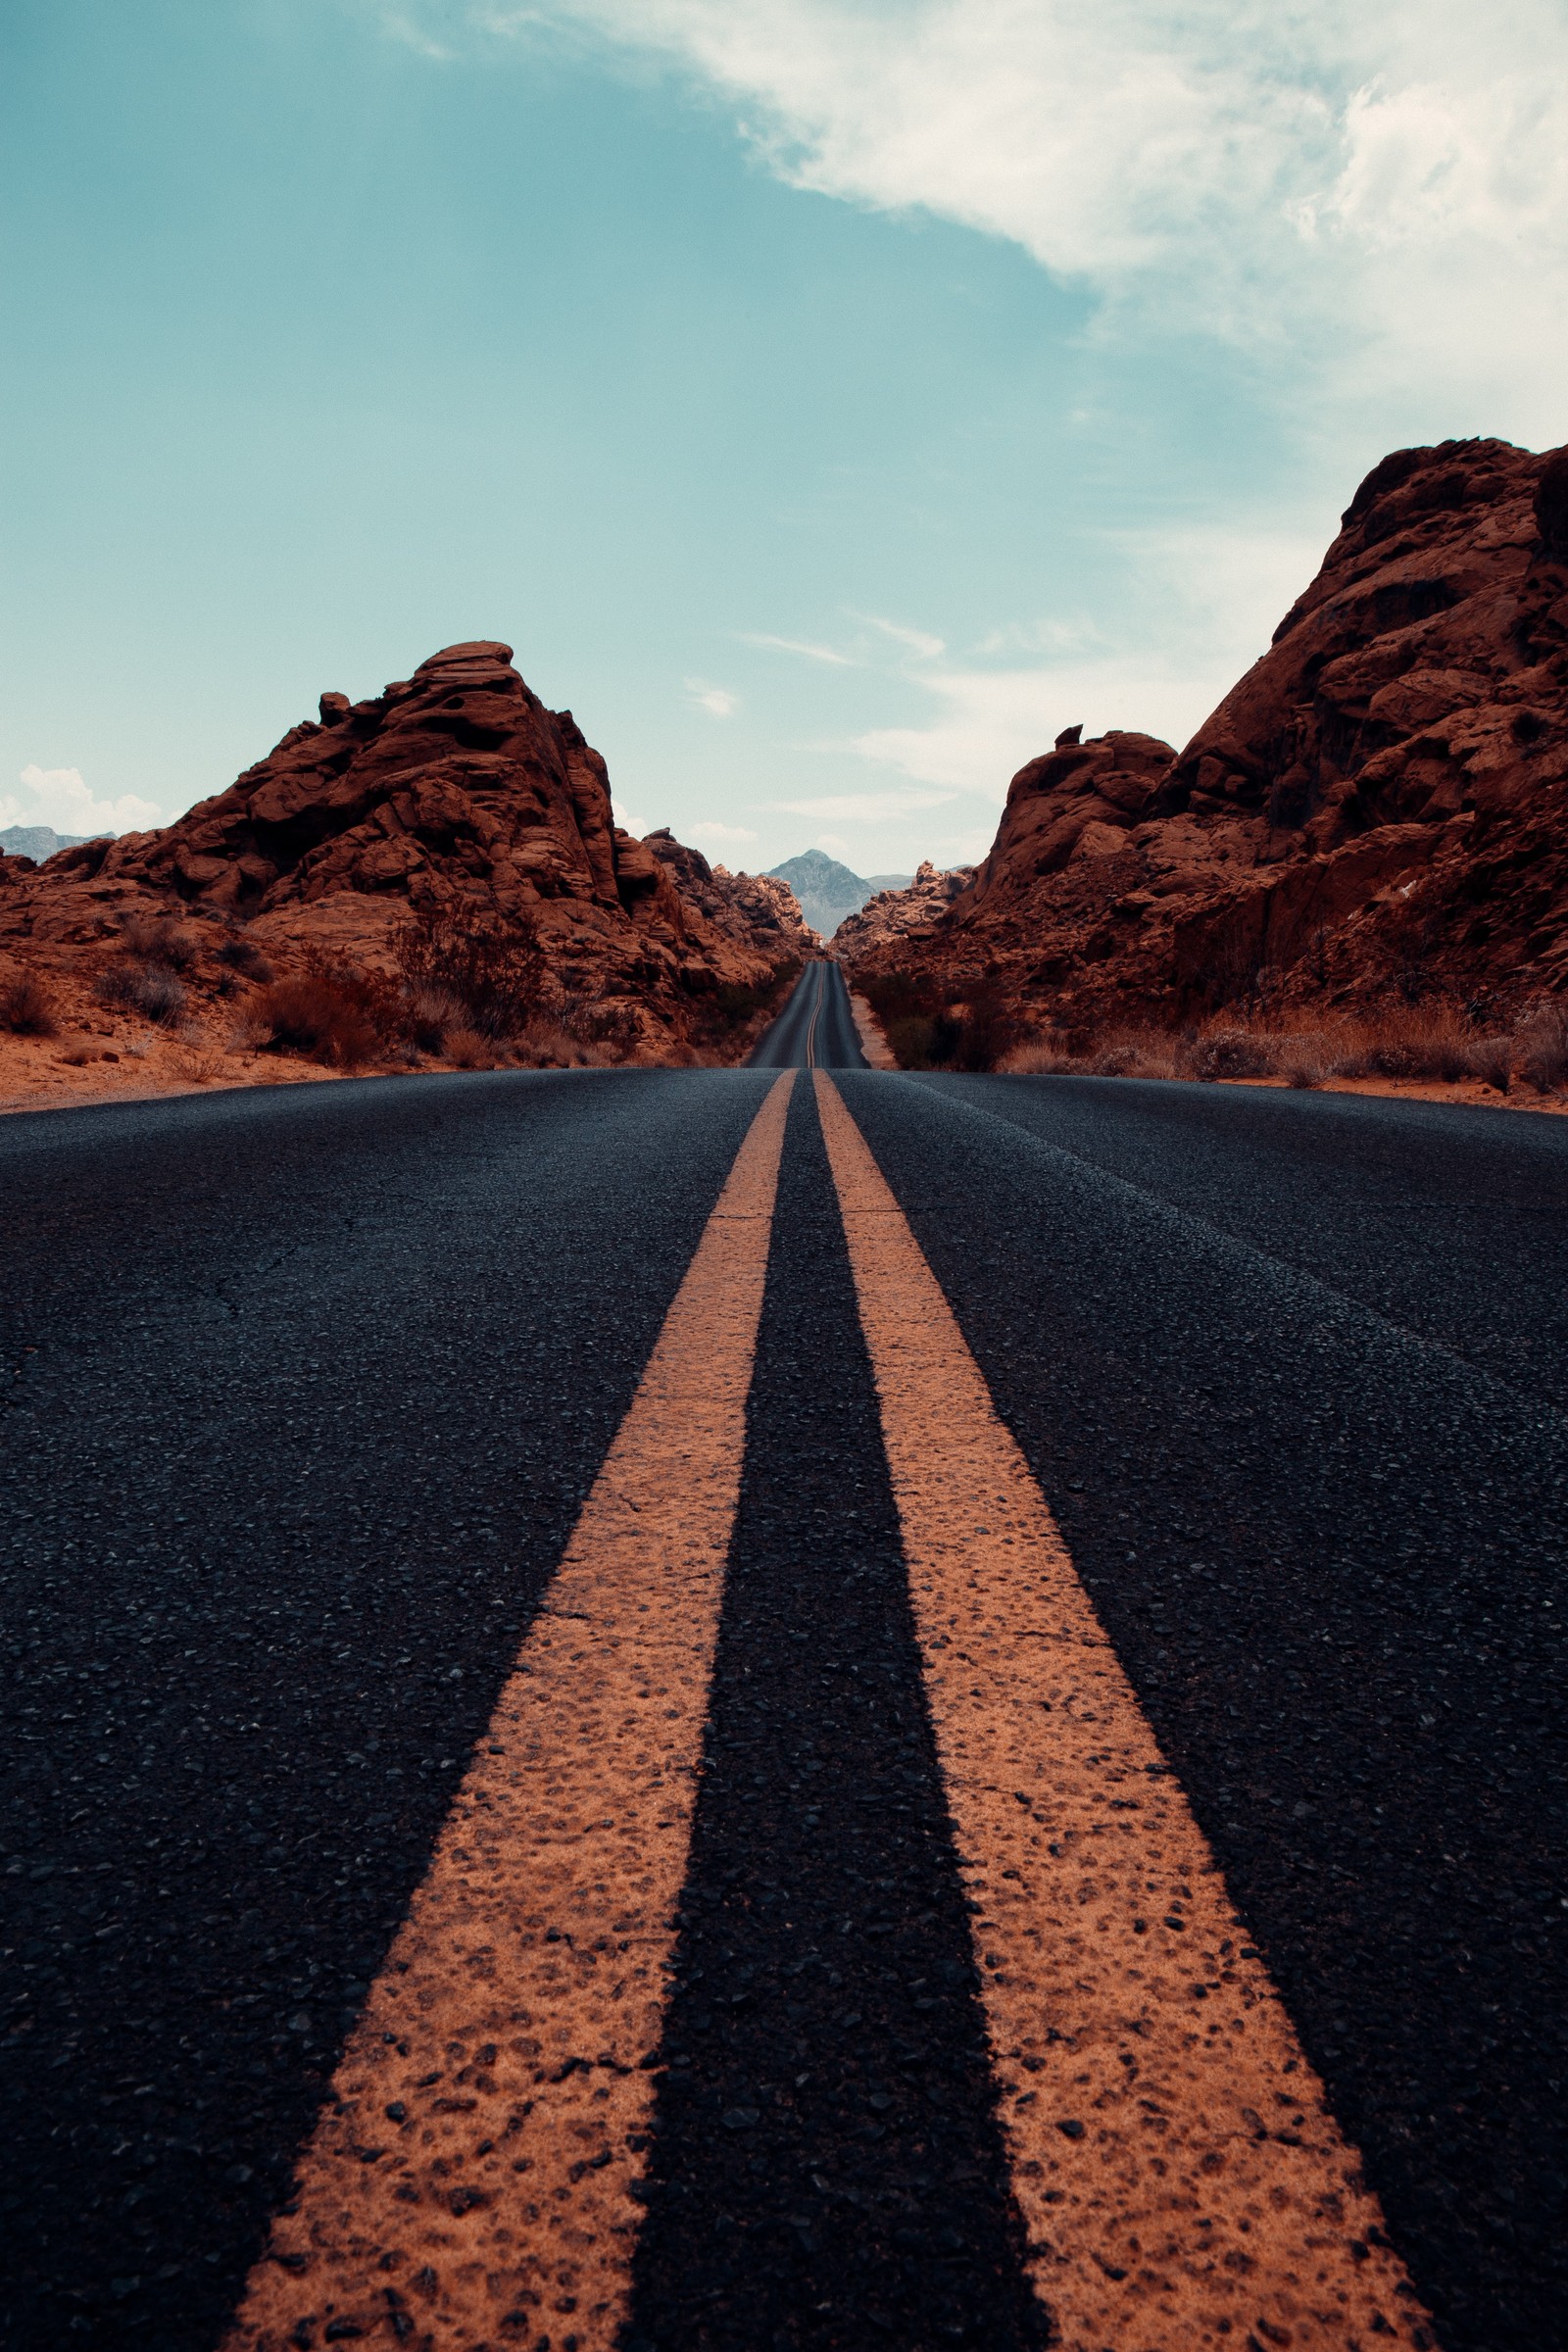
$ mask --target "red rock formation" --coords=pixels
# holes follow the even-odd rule
[[[806,924],[798,899],[788,884],[775,876],[731,873],[723,864],[711,867],[701,854],[677,841],[667,827],[644,837],[644,845],[665,868],[685,905],[696,907],[719,930],[728,932],[741,942],[764,945],[780,958],[803,958],[823,952],[818,934]]]
[[[341,693],[321,696],[319,719],[295,726],[265,760],[169,828],[65,852],[37,870],[24,859],[0,860],[0,947],[63,956],[112,936],[134,916],[177,912],[221,922],[275,959],[313,950],[364,964],[385,959],[392,934],[414,913],[468,907],[501,924],[535,926],[558,1003],[593,1003],[637,1051],[663,1055],[706,1029],[702,1002],[726,983],[760,990],[798,948],[772,902],[751,922],[743,895],[730,894],[721,920],[707,906],[708,890],[685,891],[680,862],[613,827],[606,766],[567,713],[550,713],[511,665],[511,648],[481,641],[449,647],[378,696],[352,706]]]
[[[935,927],[951,904],[969,883],[975,870],[969,866],[941,870],[929,861],[922,861],[912,881],[904,888],[877,893],[858,911],[843,919],[834,934],[832,946],[835,958],[849,966],[866,957],[875,949],[924,935]]]
[[[868,976],[912,961],[956,999],[987,985],[1031,1018],[1093,1026],[1110,1017],[1178,1020],[1242,996],[1361,1004],[1430,992],[1516,1004],[1568,987],[1568,450],[1543,458],[1494,440],[1395,452],[1362,482],[1316,579],[1280,625],[1272,645],[1177,758],[1152,738],[1114,734],[1080,744],[1076,728],[1014,778],[994,848],[971,882],[924,937],[868,944],[847,957]]]

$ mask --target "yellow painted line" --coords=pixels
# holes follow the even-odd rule
[[[808,1029],[806,1045],[807,1066],[814,1069],[816,1065],[814,1044],[818,1018],[822,1007],[824,985],[825,966],[819,961],[816,968],[816,987],[812,1009]]]
[[[1054,2317],[1058,2352],[1196,2352],[1435,2344],[1431,2324],[1382,2234],[1382,2217],[1263,1966],[1249,1950],[1219,1871],[1117,1660],[1039,1489],[888,1186],[831,1079],[814,1081],[874,1374],[947,1794],[968,1894],[1001,2116],[1035,2290]]]
[[[228,2352],[301,2352],[357,2332],[417,2352],[539,2342],[609,2352],[625,2314],[654,2076],[688,1845],[723,1581],[739,1490],[750,1387],[792,1072],[779,1076],[752,1125],[439,1839],[432,1862],[365,2008],[226,2342]]]

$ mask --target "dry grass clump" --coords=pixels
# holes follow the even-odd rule
[[[242,937],[233,937],[223,942],[216,952],[215,960],[221,966],[259,984],[270,982],[275,977],[273,967],[254,945]]]
[[[45,988],[32,975],[24,974],[0,987],[0,1027],[15,1035],[47,1038],[58,1034],[59,1024],[53,1000]]]
[[[119,937],[120,956],[100,971],[94,988],[100,1001],[109,1006],[136,1013],[162,1027],[172,1027],[184,1019],[188,993],[180,975],[195,971],[205,945],[196,929],[166,917],[134,916],[123,922]]]
[[[172,1027],[184,1017],[187,1001],[186,986],[172,969],[158,965],[144,965],[128,961],[109,964],[99,975],[94,989],[100,1001],[111,1007],[134,1012],[160,1026]]]
[[[121,946],[129,956],[147,964],[178,972],[190,972],[199,961],[204,944],[197,930],[170,918],[135,916],[122,923],[120,935]]]
[[[1518,1075],[1537,1093],[1543,1096],[1568,1089],[1568,1006],[1546,1007],[1522,1024],[1516,1036]]]
[[[1275,1075],[1279,1056],[1278,1040],[1238,1025],[1215,1025],[1198,1034],[1185,1048],[1185,1053],[1178,1062],[1181,1073],[1201,1081],[1231,1080]]]
[[[1008,1054],[1002,1067],[1014,1073],[1190,1079],[1201,1082],[1277,1077],[1294,1089],[1312,1089],[1336,1080],[1476,1082],[1507,1095],[1516,1075],[1543,1097],[1568,1088],[1568,1008],[1553,1004],[1537,1010],[1510,1031],[1480,1029],[1453,1005],[1439,1004],[1359,1015],[1332,1015],[1295,1027],[1223,1019],[1176,1035],[1149,1029],[1121,1028],[1093,1038],[1059,1033],[1030,1042]]]
[[[476,1030],[467,1026],[459,1026],[446,1031],[444,1043],[444,1057],[459,1069],[470,1070],[494,1068],[497,1061],[497,1049],[493,1041],[488,1041]]]

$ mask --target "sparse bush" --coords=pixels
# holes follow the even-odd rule
[[[449,1034],[468,1025],[464,1004],[451,991],[430,983],[417,983],[407,994],[408,1027],[411,1042],[422,1053],[440,1054],[445,1051]]]
[[[1016,1038],[1018,1025],[1000,998],[988,991],[975,992],[960,1019],[951,1054],[952,1065],[964,1071],[986,1072],[994,1069]]]
[[[1520,1029],[1516,1043],[1520,1077],[1537,1093],[1543,1096],[1568,1088],[1568,1007],[1553,1006],[1536,1015]]]
[[[394,955],[411,1004],[419,992],[436,992],[459,1006],[466,1027],[492,1042],[517,1035],[537,1006],[545,963],[533,923],[520,914],[507,921],[462,905],[446,911],[421,913],[405,926],[395,942]]]
[[[1188,1048],[1183,1058],[1188,1073],[1199,1080],[1209,1081],[1257,1077],[1273,1074],[1277,1066],[1280,1040],[1234,1025],[1206,1030]]]
[[[257,993],[246,1009],[245,1029],[259,1049],[302,1054],[328,1066],[351,1069],[376,1058],[385,1049],[384,1025],[375,1016],[380,992],[361,975],[319,967],[275,981]]]
[[[274,968],[253,945],[241,936],[225,940],[216,953],[216,959],[220,964],[259,984],[270,982],[274,976]]]
[[[172,970],[164,967],[116,962],[106,967],[97,978],[96,993],[101,1002],[111,1006],[134,1012],[160,1026],[175,1026],[184,1015],[187,999],[186,988]]]
[[[59,1026],[52,999],[44,988],[33,976],[24,974],[0,988],[0,1026],[16,1035],[48,1038],[57,1034]]]
[[[886,1028],[898,1019],[932,1015],[938,1004],[929,984],[910,972],[895,969],[856,983]]]
[[[1347,1030],[1341,1056],[1342,1074],[1410,1080],[1434,1078],[1453,1084],[1472,1074],[1473,1040],[1467,1033],[1461,1018],[1451,1006],[1440,1004],[1396,1009],[1371,1015]]]
[[[196,931],[170,918],[138,916],[130,918],[122,926],[121,943],[128,955],[146,964],[179,972],[191,970],[200,957],[203,943]]]
[[[1082,1066],[1058,1047],[1035,1039],[1016,1047],[1009,1053],[1001,1066],[1009,1074],[1066,1074],[1081,1070]]]
[[[934,1068],[944,1056],[936,1050],[939,1046],[937,1021],[932,1016],[912,1013],[906,1013],[886,1020],[884,1025],[890,1048],[901,1067],[908,1069]]]
[[[496,1063],[496,1046],[470,1027],[457,1026],[446,1033],[444,1048],[445,1057],[460,1069],[476,1069],[493,1068]]]
[[[1478,1040],[1471,1048],[1469,1057],[1471,1073],[1482,1083],[1490,1085],[1502,1094],[1509,1093],[1512,1073],[1512,1054],[1507,1041],[1499,1038]]]

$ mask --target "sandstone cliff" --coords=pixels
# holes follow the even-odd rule
[[[840,921],[833,940],[835,957],[849,965],[868,956],[873,949],[918,937],[933,930],[954,901],[972,879],[973,867],[940,870],[931,861],[923,861],[909,884],[877,892],[858,910]]]
[[[0,858],[0,950],[62,971],[147,922],[175,915],[212,954],[235,940],[281,967],[313,955],[374,969],[412,916],[456,916],[537,937],[550,1011],[562,1016],[590,1005],[601,1030],[643,1057],[680,1057],[696,1039],[712,1043],[714,1000],[725,990],[765,994],[779,966],[807,952],[809,938],[771,886],[716,888],[696,854],[668,855],[614,828],[606,767],[567,712],[549,712],[516,673],[508,646],[488,641],[450,646],[376,697],[353,705],[340,693],[321,696],[318,719],[294,726],[265,760],[169,828],[70,849],[36,870],[25,859]]]
[[[782,957],[803,958],[821,952],[822,943],[817,933],[806,923],[800,903],[787,883],[772,875],[732,874],[724,865],[710,866],[700,853],[678,842],[667,827],[644,836],[644,846],[666,870],[684,905],[698,908],[717,930],[726,932],[745,945],[759,945]]]
[[[1568,451],[1541,457],[1490,439],[1394,453],[1361,483],[1317,577],[1277,628],[1272,645],[1179,756],[1152,738],[1113,733],[1082,743],[1075,728],[1014,777],[994,847],[969,885],[921,936],[841,943],[843,957],[867,978],[909,964],[942,996],[998,995],[1033,1025],[1094,1026],[1113,1017],[1178,1022],[1230,1003],[1369,1004],[1438,994],[1516,1006],[1568,989]]]

